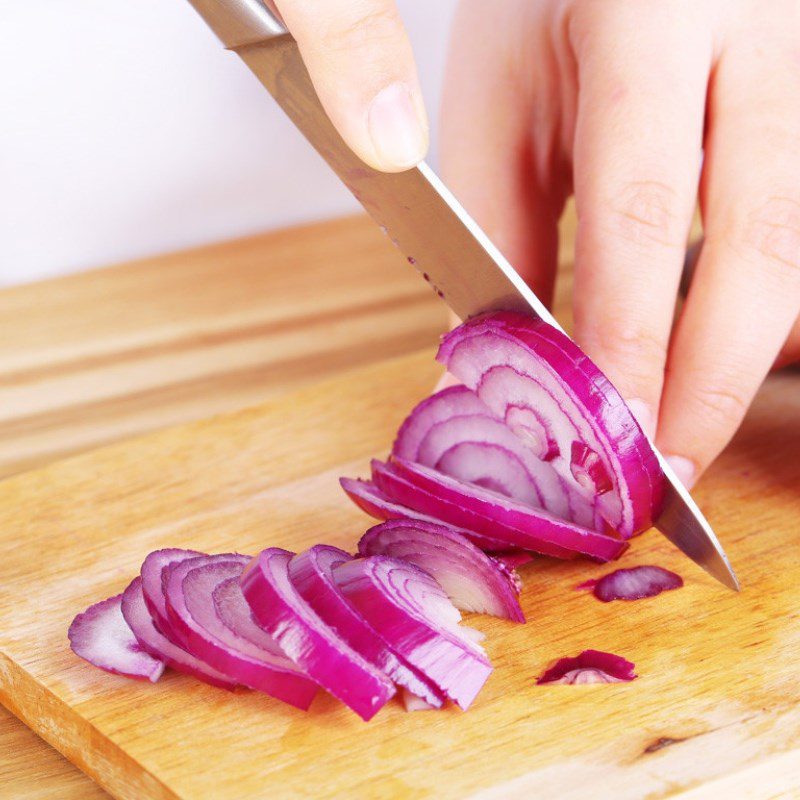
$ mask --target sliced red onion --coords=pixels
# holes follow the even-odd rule
[[[658,566],[643,565],[630,568],[620,569],[606,575],[596,581],[588,582],[580,588],[592,588],[595,596],[603,602],[609,602],[615,600],[636,600],[656,596],[662,592],[677,589],[683,587],[683,580],[679,575]]]
[[[250,557],[233,554],[201,556],[168,566],[165,570],[165,592],[167,612],[173,629],[177,632],[190,652],[235,681],[305,710],[309,707],[318,689],[317,685],[312,681],[272,643],[268,648],[257,646],[228,627],[217,613],[214,601],[214,592],[220,584],[230,579],[239,578]],[[243,596],[240,603],[247,606]]]
[[[333,570],[336,565],[352,560],[352,556],[338,548],[326,545],[317,545],[293,557],[289,564],[289,577],[294,587],[325,623],[335,630],[344,641],[397,684],[421,699],[428,705],[440,707],[444,699],[432,684],[395,653],[390,642],[384,639],[347,600],[334,579]]]
[[[519,590],[510,572],[495,559],[488,556],[452,527],[416,520],[405,519],[385,522],[368,530],[357,544],[361,556],[384,555],[407,561],[423,569],[435,578],[457,608],[466,611],[488,614],[518,622],[526,621],[517,597]]]
[[[372,556],[339,564],[334,570],[335,577],[344,594],[359,612],[395,649],[403,658],[436,684],[439,689],[463,709],[467,709],[492,671],[491,665],[484,651],[460,626],[461,615],[435,580],[424,571],[407,562],[382,556]]]
[[[151,552],[145,559],[140,570],[144,600],[158,630],[174,643],[178,643],[176,638],[170,630],[170,624],[167,614],[163,590],[162,575],[164,568],[172,564],[204,554],[197,551],[175,548],[167,548]]]
[[[576,657],[566,657],[560,659],[537,680],[537,684],[568,684],[572,685],[627,682],[634,680],[637,676],[634,672],[635,664],[617,655],[595,650],[585,650]]]
[[[140,645],[154,657],[164,661],[166,665],[178,671],[196,678],[211,685],[231,690],[237,686],[235,682],[169,640],[157,629],[146,605],[143,594],[141,577],[136,577],[123,593],[121,609],[124,617]]]
[[[405,710],[409,712],[429,710],[434,710],[440,706],[427,703],[424,699],[423,699],[406,689],[402,689],[402,699]]]
[[[396,458],[389,465],[373,461],[373,479],[380,489],[398,501],[450,524],[505,540],[507,547],[515,547],[564,558],[580,553],[604,561],[618,557],[627,547],[624,542],[551,516],[541,509],[532,508],[477,486],[464,484],[425,467]]]
[[[381,520],[398,519],[414,519],[440,525],[441,521],[432,516],[426,515],[398,503],[385,494],[371,481],[347,478],[340,478],[340,484],[353,502],[366,513],[374,518]],[[461,529],[457,531],[467,538],[480,548],[486,552],[505,551],[510,547],[507,542],[469,530]]]
[[[287,568],[294,554],[278,548],[269,548],[262,551],[247,567],[241,578],[242,591],[257,621],[277,642],[288,656],[314,680],[360,715],[364,720],[369,720],[395,694],[395,687],[387,677],[349,646],[313,610],[292,585]]]
[[[648,527],[660,507],[663,491],[663,476],[652,448],[619,394],[595,365],[565,336],[541,320],[509,312],[502,312],[470,320],[445,337],[437,357],[449,371],[475,392],[481,400],[524,441],[528,433],[520,428],[521,415],[528,413],[546,421],[559,454],[547,462],[560,476],[591,500],[592,494],[572,472],[573,443],[577,442],[595,453],[613,488],[594,498],[598,513],[620,534],[627,537]],[[529,417],[523,427],[532,428]]]
[[[163,672],[164,662],[148,653],[137,640],[122,614],[122,593],[91,606],[85,611],[77,615],[69,627],[68,636],[72,650],[80,657],[104,671],[140,680],[157,681]]]

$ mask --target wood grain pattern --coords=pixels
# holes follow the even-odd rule
[[[307,716],[253,693],[224,693],[172,674],[154,687],[111,677],[89,668],[67,650],[63,634],[72,615],[94,599],[121,589],[146,551],[168,545],[253,551],[269,543],[299,548],[320,540],[351,547],[367,520],[340,494],[336,475],[364,473],[369,455],[385,452],[397,424],[412,403],[426,392],[436,372],[429,351],[365,369],[245,412],[184,426],[88,454],[0,483],[0,565],[0,683],[3,702],[118,797],[198,798],[269,797],[574,797],[659,798],[698,789],[764,763],[780,765],[771,776],[774,792],[797,789],[795,765],[800,746],[800,690],[795,675],[799,642],[797,591],[800,461],[800,376],[788,373],[771,378],[739,436],[697,492],[720,533],[746,587],[740,596],[722,590],[653,532],[637,540],[626,563],[660,563],[686,576],[686,589],[630,606],[604,605],[571,588],[580,580],[604,572],[598,565],[541,561],[524,569],[527,628],[479,617],[473,623],[485,632],[496,671],[470,713],[407,714],[397,707],[387,708],[368,726],[324,696]],[[535,687],[534,678],[552,659],[589,646],[619,652],[635,660],[641,679],[630,685],[581,689]]]

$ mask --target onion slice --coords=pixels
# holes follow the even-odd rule
[[[615,654],[590,649],[584,651],[577,656],[561,658],[550,668],[537,679],[537,684],[567,684],[572,685],[629,682],[633,680],[638,676],[634,673],[635,665],[631,662]]]
[[[492,671],[491,665],[484,651],[459,625],[461,615],[435,580],[426,572],[407,562],[382,556],[371,556],[339,564],[334,570],[335,578],[347,598],[372,627],[382,635],[404,659],[433,681],[440,690],[464,710],[468,708]]]
[[[373,479],[380,489],[399,501],[450,524],[504,540],[507,548],[520,548],[567,559],[581,553],[605,562],[617,558],[628,546],[624,542],[549,515],[543,510],[530,507],[501,496],[481,487],[464,484],[425,467],[396,458],[389,464],[373,461]]]
[[[643,565],[630,568],[619,569],[606,575],[599,579],[581,584],[581,588],[592,589],[595,597],[604,602],[609,602],[615,600],[625,600],[629,601],[652,597],[657,595],[664,591],[674,590],[680,588],[684,585],[681,576],[658,566],[650,565]]]
[[[167,548],[151,552],[145,559],[140,570],[144,600],[154,622],[159,631],[172,641],[177,644],[177,638],[172,631],[167,613],[163,590],[162,575],[164,568],[170,565],[205,554],[198,551],[175,548]]]
[[[167,567],[164,574],[166,606],[171,625],[181,638],[190,652],[219,671],[241,684],[260,691],[304,710],[309,707],[318,689],[317,685],[312,681],[285,656],[276,643],[271,643],[266,647],[257,645],[240,636],[225,623],[215,609],[214,592],[220,584],[230,579],[237,580],[251,558],[234,554],[223,554],[214,556],[199,556]],[[243,596],[240,603],[247,606]]]
[[[524,623],[525,618],[518,600],[518,589],[509,570],[483,552],[453,528],[443,525],[407,519],[388,521],[369,529],[359,541],[358,549],[361,556],[384,555],[414,564],[434,577],[456,607],[462,610],[487,614]]]
[[[71,648],[78,656],[104,671],[136,679],[156,682],[164,671],[165,663],[147,652],[137,640],[122,614],[122,593],[91,606],[75,617],[68,630],[68,636]]]
[[[510,312],[501,312],[472,319],[444,337],[437,358],[523,440],[529,437],[533,420],[547,421],[547,433],[557,454],[546,462],[564,481],[595,503],[596,513],[625,538],[647,528],[660,509],[663,496],[663,476],[654,451],[618,392],[601,372],[568,337],[541,320]]]
[[[395,653],[390,643],[383,638],[346,599],[334,578],[333,570],[336,565],[352,560],[352,556],[338,548],[326,545],[316,545],[308,550],[294,556],[289,564],[289,576],[294,587],[326,624],[333,628],[344,641],[397,684],[431,706],[440,707],[444,700],[434,686]]]
[[[154,657],[165,662],[167,666],[216,687],[232,690],[237,685],[230,678],[214,669],[165,637],[156,627],[144,600],[141,577],[136,577],[122,595],[121,611],[124,617],[140,645]]]
[[[264,549],[248,566],[241,577],[242,591],[257,621],[275,640],[288,656],[313,679],[356,712],[365,720],[369,720],[395,694],[395,687],[385,675],[344,642],[338,634],[320,618],[292,585],[288,570],[293,553],[277,548]]]

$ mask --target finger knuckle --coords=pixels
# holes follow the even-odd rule
[[[676,190],[667,183],[656,180],[628,181],[611,201],[610,208],[616,233],[632,243],[645,246],[655,244],[671,247],[685,246],[686,223],[679,209],[679,196]]]
[[[325,49],[330,52],[357,52],[371,49],[396,39],[402,33],[402,24],[393,4],[383,4],[367,3],[356,9],[353,14],[346,18],[337,18],[324,27],[321,33],[321,41]]]
[[[734,233],[733,238],[739,250],[743,250],[746,257],[768,265],[781,274],[788,274],[800,281],[800,196],[770,196],[765,200],[754,205],[751,211],[747,213],[739,234]]]
[[[736,424],[743,418],[748,406],[747,400],[736,387],[722,382],[715,384],[702,383],[698,381],[695,385],[694,400],[699,409],[702,420],[713,426]]]

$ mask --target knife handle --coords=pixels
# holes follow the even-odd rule
[[[288,34],[288,30],[283,21],[272,0],[188,0],[220,40],[226,49],[234,49]]]

